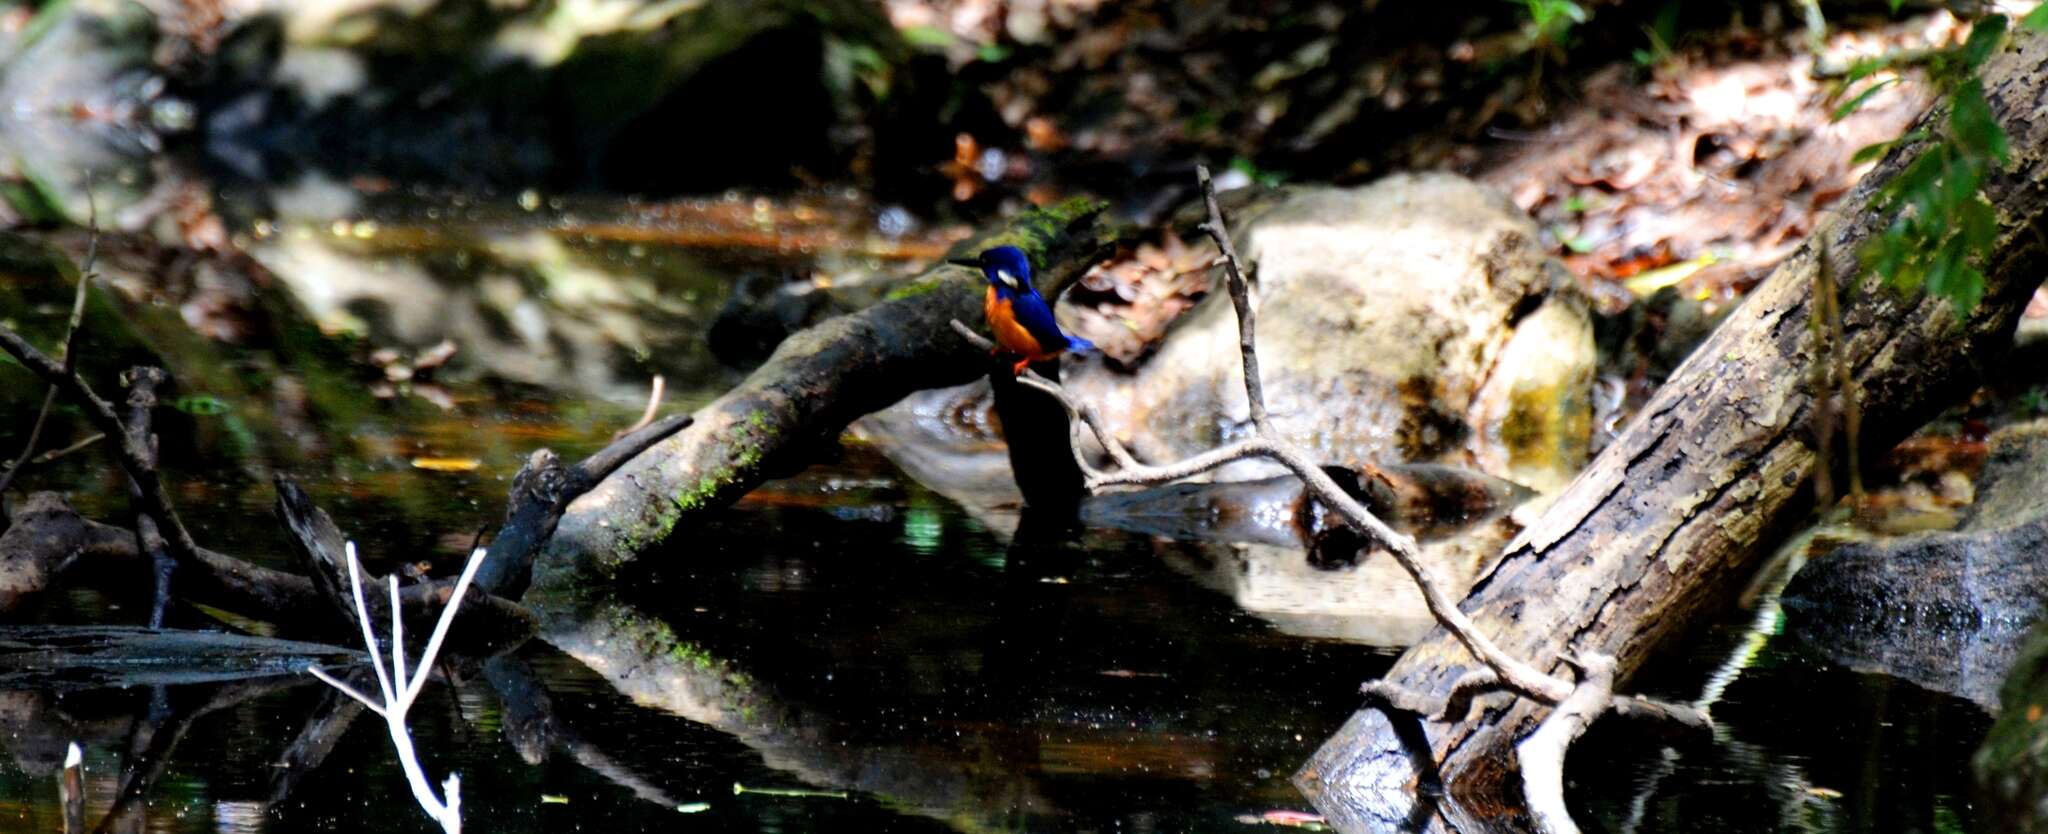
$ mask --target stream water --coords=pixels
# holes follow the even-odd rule
[[[596,603],[614,616],[659,624],[690,645],[685,664],[736,671],[767,694],[737,714],[688,703],[689,693],[624,693],[579,639],[535,640],[513,662],[554,704],[557,742],[534,764],[505,738],[513,717],[490,679],[430,688],[411,720],[430,773],[460,772],[466,821],[476,831],[934,831],[1249,832],[1276,828],[1269,811],[1309,809],[1287,779],[1359,703],[1356,686],[1392,663],[1389,650],[1292,634],[1190,578],[1151,537],[1101,531],[1015,539],[910,479],[857,442],[837,459],[761,489],[709,526],[676,537]],[[639,218],[608,233],[512,194],[463,214],[442,201],[396,196],[334,216],[273,214],[237,227],[318,324],[367,334],[367,343],[270,316],[238,347],[194,336],[179,310],[146,300],[117,302],[129,331],[88,330],[88,355],[111,362],[123,337],[151,347],[180,377],[179,402],[162,429],[178,501],[205,545],[283,567],[283,535],[269,519],[271,472],[291,472],[384,569],[399,559],[452,564],[502,508],[507,481],[533,447],[584,455],[636,417],[646,375],[668,373],[670,409],[705,401],[738,375],[707,352],[701,333],[742,276],[899,271],[909,244],[938,245],[871,234],[876,215],[853,211],[840,238],[786,246],[771,239],[805,212],[783,203],[714,201],[697,217],[738,205],[769,240],[736,247],[682,235],[635,204],[582,205],[583,216]],[[1966,760],[1991,720],[1975,704],[1895,680],[1832,667],[1756,613],[1733,610],[1650,673],[1653,690],[1697,698],[1706,670],[1725,669],[1712,711],[1722,728],[1713,746],[1672,754],[1621,727],[1601,726],[1572,754],[1569,794],[1587,831],[1959,831],[1971,828]],[[158,832],[426,831],[375,718],[358,721],[310,774],[280,767],[282,751],[328,694],[309,678],[250,693],[209,685],[103,691],[28,687],[0,694],[0,830],[59,831],[55,769],[69,740],[85,744],[90,819],[106,812],[139,726],[183,727],[141,812],[115,827]],[[24,476],[30,489],[63,489],[88,516],[122,515],[121,485],[96,449]],[[64,285],[20,269],[0,271],[1,314],[48,342],[67,305]],[[395,382],[366,358],[380,344],[428,345],[457,335],[466,347],[435,383]],[[44,600],[32,618],[58,622],[140,622],[138,601],[75,590]],[[23,392],[0,401],[0,449],[18,449],[40,398]],[[150,263],[138,254],[109,251],[109,273]],[[16,392],[38,391],[12,366],[0,368]],[[181,610],[177,624],[208,624],[208,611]],[[554,328],[533,342],[530,316]]]

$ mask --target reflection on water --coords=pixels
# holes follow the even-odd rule
[[[1349,640],[1381,641],[1418,625],[1286,609],[1292,553],[1268,546],[1253,559],[1131,532],[1001,529],[908,477],[856,443],[841,460],[760,489],[723,517],[640,562],[609,596],[549,607],[548,641],[523,648],[512,665],[470,671],[459,686],[432,686],[411,715],[429,772],[460,772],[470,826],[489,831],[1257,831],[1239,818],[1307,806],[1286,779],[1358,704],[1357,683],[1387,667],[1389,654]],[[307,335],[285,323],[238,348],[194,340],[175,313],[146,303],[123,306],[132,328],[179,372],[183,392],[222,399],[226,412],[172,416],[164,434],[182,508],[203,543],[276,566],[286,549],[268,517],[270,469],[290,469],[373,557],[451,560],[503,505],[506,481],[536,445],[579,458],[636,416],[639,379],[657,368],[677,375],[675,402],[693,402],[731,377],[702,347],[701,332],[742,266],[729,257],[638,242],[487,251],[491,240],[534,241],[529,228],[471,230],[373,253],[388,275],[413,275],[443,303],[468,305],[495,340],[473,344],[444,373],[445,401],[371,391],[383,374],[365,355],[385,337],[415,347],[459,317],[359,304],[332,307],[364,319],[370,344]],[[1964,761],[1989,722],[1973,704],[1878,677],[1841,671],[1773,632],[1715,706],[1725,734],[1715,747],[1672,754],[1604,724],[1572,756],[1573,802],[1589,831],[1948,831],[1968,827]],[[85,742],[92,815],[112,807],[128,752],[176,743],[133,827],[155,831],[424,831],[377,723],[355,720],[309,772],[287,775],[285,749],[333,699],[310,679],[281,686],[0,692],[0,828],[58,831],[55,776],[65,742]],[[547,305],[547,320],[579,302],[600,323],[634,300],[566,293],[612,274],[669,276],[638,286],[665,299],[633,324],[655,354],[605,358],[608,374],[551,379],[580,365],[516,374],[520,304]],[[68,489],[89,516],[118,517],[122,485],[89,453],[36,473],[31,487]],[[0,274],[8,315],[30,326],[62,313],[63,287]],[[47,599],[39,615],[51,621],[135,621],[140,610],[81,590]],[[1749,626],[1737,614],[1669,668],[1718,667]],[[34,402],[13,397],[0,407],[0,448],[13,449]],[[349,224],[347,243],[325,226],[322,252],[366,252]],[[425,457],[474,460],[475,468],[448,472],[414,464]],[[1675,680],[1667,694],[1691,698],[1699,684]],[[509,274],[515,293],[496,299],[493,281]],[[406,337],[401,319],[429,329]]]

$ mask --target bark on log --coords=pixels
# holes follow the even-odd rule
[[[914,390],[961,384],[987,372],[986,356],[964,345],[949,321],[982,322],[983,279],[965,267],[942,264],[872,308],[825,322],[789,337],[747,380],[695,414],[695,424],[633,459],[570,506],[535,568],[534,584],[572,583],[577,575],[608,576],[702,514],[718,511],[779,471],[804,464],[803,454],[831,442],[855,418],[893,403]],[[1001,230],[961,242],[948,255],[961,257],[998,244],[1016,245],[1032,254],[1041,272],[1035,278],[1041,293],[1053,298],[1116,242],[1097,201],[1079,199],[1026,213]]]
[[[1784,264],[1678,370],[1620,439],[1610,445],[1477,584],[1461,606],[1505,651],[1555,672],[1561,652],[1614,655],[1622,684],[1656,649],[1729,600],[1761,558],[1759,546],[1806,511],[1816,459],[1809,418],[1814,403],[1803,372],[1814,350],[1808,316],[1818,258],[1827,256],[1836,276],[1857,276],[1858,246],[1882,230],[1876,192],[1919,148],[1897,150],[1840,205],[1841,219]],[[2048,268],[2048,120],[2033,116],[2048,93],[2048,37],[2020,36],[2017,44],[1983,68],[1987,97],[2015,147],[2013,165],[1989,177],[1985,189],[1999,213],[1999,240],[1985,266],[1987,295],[1972,316],[1960,322],[1946,299],[1898,295],[1864,277],[1852,282],[1842,307],[1848,357],[1865,394],[1864,451],[1880,452],[1975,386],[1979,372],[2008,346],[2016,319]],[[1341,831],[1410,830],[1419,816],[1435,827],[1466,832],[1524,825],[1513,778],[1512,747],[1548,710],[1522,701],[1457,724],[1424,722],[1427,745],[1413,750],[1412,718],[1369,709],[1356,713],[1296,776],[1297,782]],[[1476,662],[1440,629],[1406,653],[1385,678],[1393,684],[1440,697]],[[1418,795],[1414,787],[1440,772],[1447,794],[1441,798]],[[1938,134],[1945,112],[1922,119]]]
[[[551,449],[536,450],[514,478],[503,522],[490,544],[488,557],[475,576],[475,585],[486,593],[510,599],[519,599],[530,584],[533,564],[542,547],[551,539],[567,506],[626,462],[657,442],[691,425],[690,415],[670,415],[624,435],[579,463],[565,466]]]

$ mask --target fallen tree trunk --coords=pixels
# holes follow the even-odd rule
[[[980,322],[985,283],[972,269],[942,264],[871,308],[822,323],[791,336],[745,381],[694,415],[694,424],[633,459],[569,506],[534,570],[535,586],[571,581],[576,575],[608,576],[698,516],[720,510],[770,477],[806,463],[805,456],[832,442],[851,421],[917,390],[961,384],[988,372],[986,357],[965,344],[949,326],[950,320]],[[1077,199],[1022,215],[1002,230],[961,242],[951,253],[956,257],[1001,244],[1016,245],[1032,254],[1040,269],[1035,283],[1051,299],[1108,251],[1115,238],[1096,201]]]
[[[1622,685],[1654,651],[1727,602],[1755,567],[1772,534],[1800,518],[1812,498],[1807,486],[1819,460],[1809,423],[1816,399],[1806,383],[1815,345],[1808,315],[1822,258],[1836,276],[1857,276],[1858,248],[1883,229],[1878,190],[1912,158],[1910,148],[1895,152],[1842,203],[1841,217],[1780,267],[1667,382],[1627,431],[1600,455],[1477,583],[1460,607],[1507,653],[1558,674],[1562,653],[1612,655]],[[1999,212],[1999,240],[1984,268],[1987,294],[1971,316],[1960,321],[1947,299],[1885,291],[1870,276],[1842,283],[1853,288],[1841,305],[1846,357],[1864,393],[1863,451],[1880,452],[1976,386],[1980,368],[2004,351],[2020,313],[2048,268],[2048,120],[2033,119],[2036,102],[2048,95],[2048,37],[2026,37],[1982,71],[1990,103],[2013,140],[2015,163],[1988,179],[1984,190]],[[1296,776],[1297,782],[1340,831],[1411,830],[1421,824],[1457,830],[1487,830],[1523,820],[1511,757],[1514,743],[1534,729],[1548,708],[1524,700],[1453,723],[1423,722],[1418,736],[1412,715],[1371,708],[1357,712]],[[1477,662],[1440,627],[1388,671],[1386,682],[1440,701]],[[1441,780],[1442,796],[1416,787]],[[1922,119],[1939,134],[1941,113]]]

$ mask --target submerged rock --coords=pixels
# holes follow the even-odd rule
[[[1851,543],[1805,565],[1783,592],[1790,631],[1838,662],[1853,669],[1882,672],[1975,701],[1993,712],[2000,708],[1998,688],[2026,630],[2040,618],[2048,601],[2048,509],[2037,499],[2048,486],[2048,420],[2009,428],[1994,436],[1978,487],[1976,503],[1964,513],[1958,530]]]

